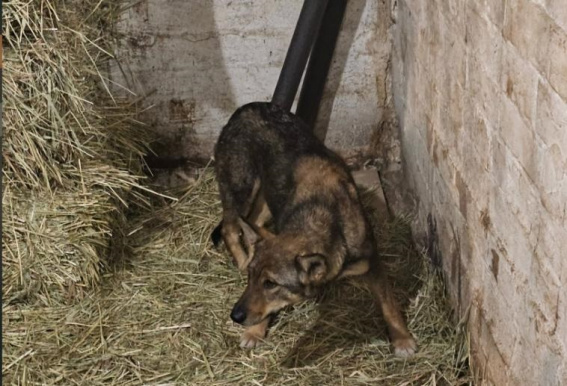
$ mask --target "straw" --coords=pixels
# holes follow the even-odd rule
[[[72,300],[96,285],[111,253],[113,235],[120,233],[128,206],[144,203],[146,194],[142,192],[142,157],[149,142],[145,129],[136,120],[136,106],[129,102],[113,98],[106,91],[100,69],[108,64],[112,31],[107,28],[118,15],[118,5],[110,1],[76,1],[16,0],[5,3],[3,9],[4,63],[3,100],[4,137],[2,142],[3,162],[3,291],[4,299],[16,301],[32,300],[36,294],[45,305]]]
[[[412,246],[409,219],[403,217],[384,222],[373,217],[373,222],[382,224],[376,231],[379,236],[379,248],[396,283],[396,292],[405,302],[410,329],[420,343],[420,350],[415,357],[406,360],[392,356],[384,323],[367,291],[355,282],[341,282],[329,287],[317,301],[308,301],[282,312],[263,345],[250,351],[239,349],[239,337],[243,329],[229,321],[229,311],[244,289],[247,278],[237,271],[224,249],[214,250],[209,241],[210,233],[219,220],[221,212],[214,175],[210,169],[204,169],[193,183],[180,192],[167,192],[181,198],[176,202],[157,197],[153,199],[150,208],[136,211],[129,220],[126,254],[114,262],[111,272],[105,274],[100,289],[89,294],[78,304],[39,310],[33,307],[9,306],[4,308],[4,363],[12,366],[4,370],[5,381],[16,383],[23,380],[44,384],[135,385],[340,385],[463,385],[472,383],[468,363],[468,348],[465,333],[452,323],[451,313],[440,275],[431,268],[423,254]],[[375,214],[368,196],[365,200],[369,215]]]

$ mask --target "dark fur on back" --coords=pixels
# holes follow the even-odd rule
[[[373,238],[361,208],[355,210],[362,218],[352,219],[344,219],[337,202],[346,197],[354,190],[354,183],[346,165],[342,159],[324,145],[301,119],[271,104],[258,102],[243,106],[236,111],[222,131],[215,149],[215,154],[219,183],[222,191],[224,183],[231,184],[232,190],[242,194],[235,199],[241,203],[249,193],[247,186],[251,186],[254,179],[259,177],[266,202],[273,216],[276,234],[286,231],[309,231],[309,226],[320,226],[313,218],[319,211],[325,217],[326,237],[333,245],[328,248],[336,248],[335,244],[345,244],[344,225],[347,220],[362,221],[367,228],[366,237]],[[322,161],[322,167],[333,167],[342,177],[341,183],[330,188],[340,191],[321,193],[325,187],[313,186],[312,193],[297,197],[296,172],[301,161],[318,159]],[[348,254],[352,259],[361,257]],[[358,197],[353,197],[357,203]]]
[[[271,104],[257,102],[242,106],[234,113],[221,133],[215,148],[215,159],[222,173],[224,162],[231,162],[232,171],[247,180],[253,176],[259,176],[265,188],[266,200],[275,219],[280,218],[287,200],[292,193],[294,164],[301,156],[310,155],[316,155],[333,159],[338,163],[343,163],[340,159],[328,150],[312,133],[309,127],[299,118]],[[235,155],[234,149],[239,150]],[[282,225],[276,223],[277,228]]]

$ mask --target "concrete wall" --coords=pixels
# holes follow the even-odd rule
[[[125,9],[118,27],[120,48],[116,54],[118,61],[111,66],[111,84],[115,92],[128,94],[122,86],[134,92],[133,98],[144,96],[142,108],[149,108],[140,119],[153,127],[165,146],[156,149],[163,155],[170,157],[208,158],[220,129],[238,106],[248,102],[270,100],[302,5],[304,0],[266,0],[244,1],[216,0],[195,1],[185,0],[142,0]],[[389,22],[389,14],[383,3],[372,0],[350,0],[322,105],[318,130],[323,130],[328,126],[327,143],[334,148],[349,148],[367,145],[373,130],[381,119],[386,91],[385,79],[390,49],[386,29]]]
[[[394,25],[393,86],[395,109],[400,122],[405,172],[420,202],[417,230],[427,229],[422,235],[434,260],[439,261],[447,274],[451,295],[461,316],[470,308],[469,325],[476,367],[494,385],[567,385],[567,180],[567,5],[564,0],[392,0]]]

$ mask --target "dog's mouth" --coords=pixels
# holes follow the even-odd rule
[[[248,318],[242,323],[241,323],[244,327],[248,327],[256,325],[261,323],[269,319],[273,318],[277,316],[281,310],[282,309],[277,309],[279,310],[274,310],[269,312],[264,315],[256,317],[252,317]]]
[[[296,303],[282,302],[278,302],[275,304],[270,305],[272,306],[265,307],[264,312],[257,312],[260,310],[252,310],[246,307],[239,306],[238,303],[234,306],[231,316],[232,320],[238,324],[247,327],[253,326],[261,323],[268,319],[275,317],[283,310],[290,307]]]

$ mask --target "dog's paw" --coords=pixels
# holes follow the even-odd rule
[[[417,344],[415,340],[411,337],[407,338],[402,338],[394,340],[392,344],[394,348],[394,352],[396,356],[406,358],[412,356],[417,350]]]
[[[254,332],[250,332],[246,331],[241,335],[240,347],[243,348],[248,349],[256,347],[260,345],[261,344],[264,337]]]

